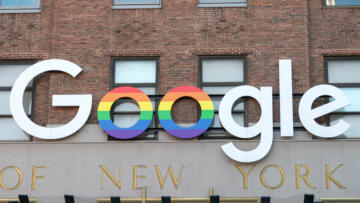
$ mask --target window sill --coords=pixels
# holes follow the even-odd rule
[[[200,3],[199,2],[198,7],[247,7],[247,3],[225,3],[227,4],[221,3]]]
[[[41,9],[0,9],[0,14],[3,13],[41,13]]]
[[[349,9],[349,8],[353,9],[352,8],[356,9],[360,8],[360,5],[354,5],[350,6],[324,6],[323,8],[327,9],[328,8],[332,9],[337,8],[344,9],[345,8]]]
[[[156,9],[161,8],[161,5],[160,4],[157,4],[153,5],[115,5],[111,8],[114,9]]]

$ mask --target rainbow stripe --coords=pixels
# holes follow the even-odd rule
[[[181,86],[171,90],[164,96],[159,105],[158,111],[159,117],[160,122],[163,128],[170,134],[176,137],[181,138],[192,138],[200,135],[208,129],[213,121],[214,113],[214,106],[212,101],[208,95],[203,91],[197,87],[189,86]],[[171,109],[173,104],[181,97],[190,97],[196,100],[200,104],[201,110],[201,116],[199,122],[193,126],[185,128],[178,125],[172,120],[171,113]]]
[[[103,130],[109,135],[115,138],[122,139],[128,139],[133,138],[139,135],[144,132],[151,123],[153,114],[153,110],[151,102],[149,98],[145,93],[138,89],[133,87],[119,87],[112,90],[105,95],[100,102],[98,106],[97,117],[98,115],[98,121]],[[136,101],[140,109],[140,115],[139,119],[136,124],[129,128],[121,128],[113,124],[111,117],[111,109],[114,104],[119,98],[130,98]]]

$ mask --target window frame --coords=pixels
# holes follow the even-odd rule
[[[332,85],[340,89],[343,88],[360,88],[360,83],[330,83],[329,80],[328,61],[341,61],[356,60],[360,62],[360,56],[348,56],[350,57],[344,56],[338,56],[340,57],[334,56],[324,56],[324,77],[326,84]],[[330,127],[331,119],[331,115],[351,115],[356,114],[360,115],[360,111],[344,112],[338,112],[334,111],[329,114],[326,115],[326,125]],[[353,137],[349,137],[349,138],[344,135],[339,135],[341,136],[334,138],[337,139],[360,139],[360,136],[359,138]],[[328,98],[329,103],[330,102],[330,98]]]
[[[38,2],[38,6],[34,7],[30,6],[12,6],[6,7],[0,6],[0,13],[41,13],[42,4],[42,0],[37,0]]]
[[[322,0],[322,4],[324,8],[353,8],[360,7],[360,3],[359,5],[327,5],[327,0]]]
[[[158,140],[158,134],[161,129],[159,126],[160,123],[158,117],[158,106],[162,97],[159,93],[159,67],[160,57],[156,56],[145,56],[147,57],[139,56],[141,57],[133,56],[129,57],[111,57],[111,66],[110,64],[111,70],[110,89],[112,89],[123,86],[130,86],[138,88],[139,87],[155,87],[155,95],[148,95],[149,99],[154,99],[155,103],[155,109],[153,109],[154,115],[153,113],[153,117],[155,123],[155,127],[153,128],[149,126],[142,134],[136,137],[128,140]],[[116,62],[119,61],[156,61],[155,79],[155,83],[115,83],[115,76]],[[114,116],[113,110],[116,106],[116,102],[112,107],[111,112],[111,118],[113,122]],[[123,114],[138,114],[139,112],[132,111],[128,111]],[[108,140],[122,140],[118,139],[108,136]],[[154,133],[154,137],[148,137],[147,135]]]
[[[113,0],[113,9],[152,9],[161,8],[162,6],[162,0],[156,0],[159,2],[157,3],[147,3],[144,1],[143,0],[138,0],[141,2],[138,3],[123,3],[119,2],[122,0]]]
[[[31,107],[30,115],[26,115],[31,119],[33,119],[34,113],[34,106],[35,108],[34,102],[35,104],[36,87],[37,81],[35,77],[32,82],[32,86],[30,87],[26,87],[25,92],[31,92],[32,99],[31,100]],[[32,60],[14,60],[12,61],[0,61],[0,65],[16,65],[23,64],[32,65],[36,63],[38,61]],[[10,140],[8,141],[4,140],[0,141],[1,142],[29,142],[33,141],[33,136],[30,136],[29,134],[29,140]],[[0,87],[0,92],[11,92],[13,86],[9,87]],[[10,118],[14,117],[10,114],[8,115],[1,115],[0,113],[0,118]],[[27,134],[26,132],[23,133]]]
[[[215,56],[210,56],[204,55],[206,56],[198,56],[198,83],[199,88],[201,89],[205,86],[237,86],[244,85],[248,84],[248,63],[246,55],[232,55],[228,56],[228,55],[223,56],[219,55]],[[239,59],[243,60],[243,82],[202,82],[203,76],[203,60],[230,60],[232,59]],[[230,136],[226,130],[222,127],[212,127],[213,123],[206,132],[199,136],[199,139],[237,139],[233,136]],[[248,117],[248,104],[245,99],[241,99],[244,103],[244,111],[235,111],[238,113],[244,113],[244,126],[247,127],[249,126]],[[221,94],[209,94],[209,98],[216,97],[224,97],[225,93]],[[214,109],[214,118],[218,111]],[[200,115],[200,109],[197,114]],[[218,133],[222,135],[213,135]]]
[[[232,2],[225,2],[221,0],[198,0],[198,7],[245,7],[246,9],[247,5],[247,0],[239,0]]]

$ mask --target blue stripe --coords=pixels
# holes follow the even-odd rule
[[[177,130],[186,129],[190,130],[201,129],[208,129],[210,126],[213,120],[214,119],[200,119],[197,124],[194,125],[190,127],[183,127],[178,125],[172,120],[160,120],[162,127],[168,130]]]
[[[115,130],[142,130],[147,129],[151,122],[151,120],[138,120],[137,123],[132,126],[128,128],[121,128],[113,124],[111,120],[98,120],[98,121],[100,125],[104,131]]]

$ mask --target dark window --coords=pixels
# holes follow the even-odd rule
[[[225,133],[224,129],[221,124],[219,118],[219,105],[221,100],[227,91],[237,86],[241,85],[246,84],[247,77],[246,70],[246,58],[242,57],[199,57],[200,75],[200,86],[211,98],[214,104],[215,113],[214,117],[214,121],[209,129],[201,138],[218,138],[231,137]],[[245,125],[245,104],[244,100],[240,100],[233,108],[233,117],[236,122],[240,125]]]
[[[341,119],[345,121],[351,125],[348,131],[347,131],[339,138],[360,138],[360,126],[358,125],[360,121],[360,62],[360,58],[338,58],[330,57],[325,59],[326,72],[326,76],[329,84],[333,85],[341,89],[349,99],[351,103],[350,105],[340,109],[329,115],[328,124],[334,123]]]
[[[144,134],[137,137],[134,139],[155,139],[157,134],[158,119],[157,118],[157,105],[161,98],[162,97],[157,96],[157,88],[158,58],[149,57],[145,58],[114,58],[112,61],[112,68],[113,72],[111,89],[122,86],[130,86],[135,87],[143,91],[147,95],[148,95],[152,103],[154,113],[152,122],[147,130]],[[115,125],[123,128],[130,127],[138,121],[140,111],[136,102],[131,99],[122,98],[117,101],[112,110],[112,118]]]
[[[9,98],[11,90],[13,84],[17,78],[25,69],[29,67],[33,63],[16,63],[12,62],[10,63],[0,63],[0,127],[4,133],[0,137],[0,141],[29,141],[30,137],[23,132],[21,128],[17,125],[12,117],[10,110]],[[30,117],[32,112],[33,86],[33,81],[27,87],[24,94],[23,107],[28,116]]]
[[[36,12],[40,12],[41,10],[41,0],[0,0],[0,13],[17,13]]]
[[[198,6],[201,7],[246,7],[247,5],[247,0],[198,0]]]
[[[128,9],[145,8],[161,8],[161,0],[114,0],[113,8],[116,9]]]
[[[325,5],[327,6],[331,6],[329,7],[334,6],[360,6],[360,1],[358,0],[325,0]]]

